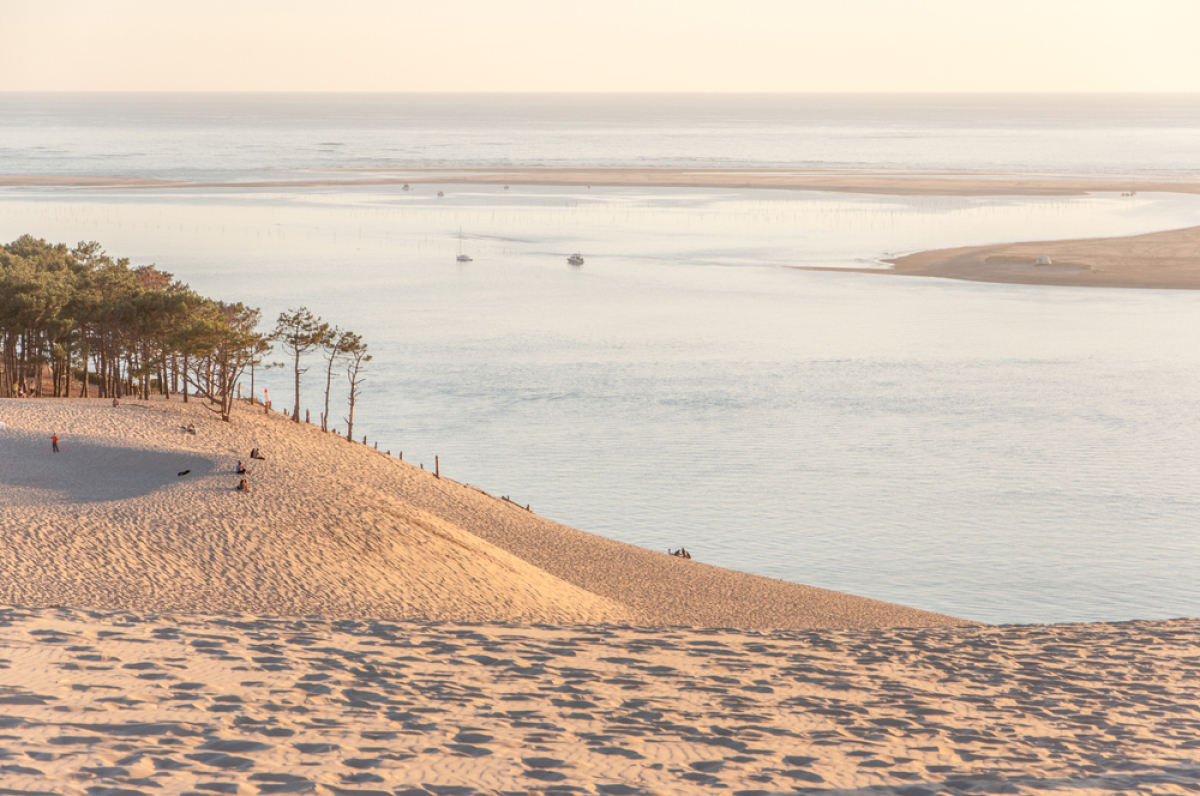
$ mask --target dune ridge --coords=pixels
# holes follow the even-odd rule
[[[562,526],[506,501],[278,414],[242,404],[231,423],[221,423],[198,402],[126,400],[117,408],[104,401],[77,399],[11,399],[0,402],[0,487],[0,603],[157,611],[240,611],[265,614],[482,621],[748,627],[924,626],[965,624],[951,617],[687,561]],[[234,466],[239,459],[252,468],[250,495],[237,492]],[[50,453],[50,434],[59,434],[62,453]],[[248,459],[254,446],[264,450],[266,461]],[[200,426],[197,436],[185,432],[189,422]]]

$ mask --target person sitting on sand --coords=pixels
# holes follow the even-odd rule
[[[251,450],[250,457],[251,459],[260,460],[265,460],[265,458],[260,452],[257,447]]]
[[[238,491],[242,491],[246,493],[251,492],[251,488],[248,483],[246,479],[241,479],[241,480],[236,488]]]
[[[195,426],[193,423],[189,423],[187,427],[187,433],[194,435],[196,435],[197,431]]]
[[[247,470],[240,459],[237,463],[236,471],[235,469],[236,474],[246,474]]]

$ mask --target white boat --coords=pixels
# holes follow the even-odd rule
[[[568,263],[575,265],[584,265],[584,259],[581,254],[577,252],[567,258]]]
[[[459,246],[458,253],[455,259],[459,262],[471,262],[472,258],[462,252],[462,232],[460,227],[459,242]]]

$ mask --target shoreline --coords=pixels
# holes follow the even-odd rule
[[[525,167],[405,168],[361,168],[297,170],[291,173],[330,175],[322,178],[233,182],[176,181],[145,178],[118,178],[18,175],[0,175],[0,186],[17,187],[109,188],[144,189],[362,187],[428,183],[496,185],[765,189],[892,195],[1003,196],[1069,196],[1097,192],[1153,192],[1200,193],[1200,178],[1161,179],[1135,175],[1067,175],[908,171],[886,172],[844,169],[579,167]]]
[[[941,626],[977,624],[942,614],[736,571],[600,537],[553,522],[504,499],[355,442],[244,403],[234,405],[233,423],[220,422],[203,404],[158,398],[147,401],[126,398],[118,408],[101,399],[57,398],[0,399],[0,459],[24,462],[21,468],[0,468],[0,604],[73,605],[105,610],[214,611],[465,621],[766,628]],[[253,494],[235,492],[237,460],[251,464]],[[261,447],[268,460],[249,462],[249,449]],[[51,433],[61,437],[61,454],[48,451]],[[62,549],[90,551],[62,563]]]

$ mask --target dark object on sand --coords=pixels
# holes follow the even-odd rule
[[[189,469],[182,471],[177,474],[180,477],[184,476],[190,473],[192,471]]]
[[[249,455],[251,459],[261,460],[265,460],[265,458],[260,452],[258,448],[254,448]]]
[[[242,479],[236,488],[238,491],[242,491],[248,493],[252,490],[251,489],[246,479]]]
[[[689,560],[692,558],[690,554],[685,548],[681,547],[678,551],[672,551],[668,550],[669,554],[673,556],[680,557]]]
[[[237,464],[236,471],[235,469],[236,474],[243,474],[247,473],[247,470],[241,461],[239,460]]]

